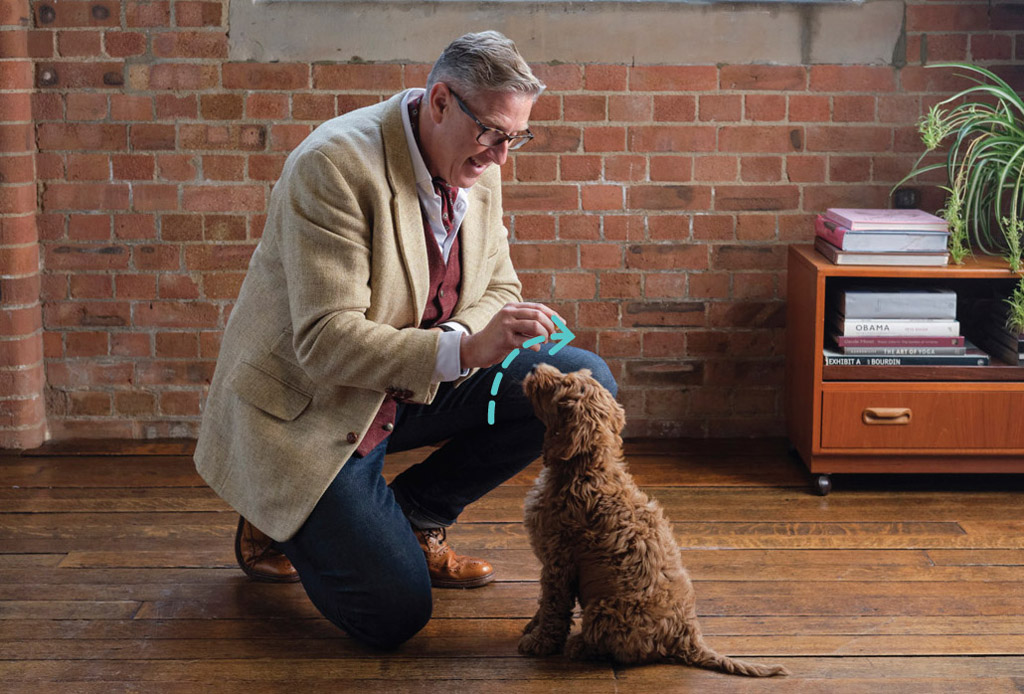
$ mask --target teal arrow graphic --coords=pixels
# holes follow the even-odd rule
[[[550,337],[555,339],[556,343],[549,351],[549,355],[555,355],[565,346],[571,342],[576,336],[567,326],[563,320],[556,315],[552,315],[552,320],[555,324],[558,332],[552,333]],[[522,349],[516,348],[511,351],[502,362],[502,369],[507,369]],[[495,420],[494,416],[496,404],[495,400],[491,399],[488,404],[487,420],[489,425],[493,425]],[[499,371],[492,382],[491,393],[492,398],[496,396],[504,372]],[[537,336],[526,340],[521,347],[527,349],[546,340],[543,336]]]

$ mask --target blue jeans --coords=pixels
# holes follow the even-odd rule
[[[568,346],[551,357],[547,343],[538,353],[523,349],[506,370],[500,364],[479,371],[457,389],[445,382],[430,405],[401,404],[393,433],[363,458],[350,457],[294,537],[278,545],[298,571],[310,600],[327,619],[360,641],[379,648],[393,649],[416,634],[429,621],[432,611],[431,587],[426,561],[409,521],[420,527],[445,526],[454,523],[463,509],[522,470],[540,455],[544,429],[522,391],[520,382],[536,363],[547,362],[566,372],[586,368],[614,394],[618,388],[605,362],[593,353]],[[447,443],[397,476],[389,487],[381,474],[385,454],[434,444],[447,439]],[[490,393],[496,372],[504,372],[496,397]],[[487,424],[488,401],[495,400],[494,425]]]

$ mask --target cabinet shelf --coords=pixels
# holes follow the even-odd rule
[[[824,366],[824,357],[827,296],[855,284],[875,283],[904,286],[943,286],[955,288],[959,296],[972,297],[1012,288],[1019,278],[999,258],[975,257],[959,266],[928,267],[906,266],[836,266],[809,246],[797,245],[789,248],[787,280],[786,398],[787,429],[792,444],[810,471],[819,476],[817,487],[825,494],[831,489],[829,474],[844,472],[1024,472],[1024,366],[1011,366],[997,360],[986,366]],[[880,408],[908,413],[894,422],[879,421],[865,414]]]

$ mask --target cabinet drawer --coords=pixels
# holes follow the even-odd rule
[[[980,391],[883,391],[867,387],[863,390],[848,389],[822,392],[821,447],[863,449],[876,448],[915,449],[1024,449],[1024,392]]]

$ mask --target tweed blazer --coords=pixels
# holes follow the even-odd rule
[[[276,540],[287,540],[298,530],[367,430],[387,393],[415,403],[431,403],[440,384],[432,381],[440,333],[418,328],[428,297],[429,271],[426,241],[411,159],[401,116],[402,92],[387,101],[337,117],[321,125],[290,154],[271,196],[266,225],[224,332],[214,376],[206,400],[195,455],[197,470],[210,487],[249,521]],[[510,258],[507,231],[503,226],[499,171],[492,166],[469,191],[469,209],[459,231],[462,256],[462,285],[453,318],[473,333],[482,329],[504,303],[521,300],[521,287]]]

